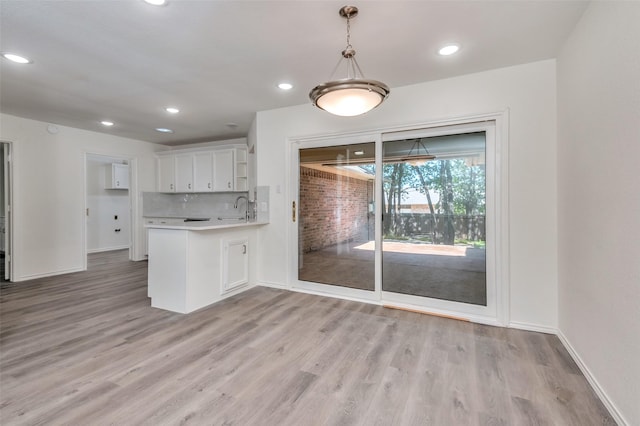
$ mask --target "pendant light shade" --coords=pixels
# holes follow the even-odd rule
[[[355,116],[363,114],[378,106],[386,99],[390,92],[388,86],[381,82],[365,78],[355,58],[355,52],[350,43],[350,19],[358,14],[358,9],[353,6],[346,6],[340,9],[340,15],[347,19],[347,45],[334,71],[344,62],[346,62],[347,72],[347,78],[327,82],[319,85],[312,89],[309,96],[315,106],[335,115],[344,116]]]
[[[342,116],[356,116],[367,112],[376,107],[388,96],[389,90],[383,83],[374,80],[354,79],[344,79],[326,83],[318,86],[311,91],[310,97],[316,106],[332,114]]]

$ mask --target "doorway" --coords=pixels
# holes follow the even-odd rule
[[[13,221],[12,196],[12,177],[12,163],[11,143],[7,142],[1,142],[0,155],[0,233],[0,281],[10,281],[12,278],[12,266],[13,262],[12,253],[12,225]]]
[[[131,193],[131,161],[126,158],[114,157],[106,155],[86,153],[85,160],[85,254],[128,249],[131,258],[133,227]]]
[[[294,240],[298,255],[292,270],[292,288],[302,290],[459,316],[487,323],[505,323],[504,319],[498,319],[499,305],[504,295],[499,286],[498,257],[500,226],[496,226],[498,200],[496,150],[498,142],[495,120],[483,122],[317,140],[298,140],[293,143],[292,160],[296,171],[292,187],[296,189],[292,207]]]

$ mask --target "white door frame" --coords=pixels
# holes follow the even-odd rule
[[[83,269],[87,271],[87,233],[87,223],[86,212],[88,207],[87,192],[87,162],[89,156],[100,156],[114,159],[119,161],[126,160],[129,165],[129,187],[128,191],[129,207],[129,221],[130,225],[129,234],[129,260],[135,260],[139,259],[136,249],[138,246],[138,232],[139,227],[138,218],[138,210],[139,208],[138,197],[133,195],[138,193],[137,188],[137,159],[135,158],[104,152],[84,151],[83,156],[83,201],[84,209],[82,235],[82,245]]]
[[[14,180],[13,171],[14,155],[12,142],[2,140],[0,143],[2,143],[4,167],[4,174],[3,178],[4,190],[4,200],[3,200],[5,211],[5,238],[4,242],[5,260],[5,272],[4,279],[13,281],[14,275],[14,270],[13,266],[15,261],[13,247],[13,225],[14,209],[13,196]]]
[[[508,177],[508,110],[500,112],[398,127],[378,129],[374,131],[338,135],[289,138],[290,200],[299,206],[299,149],[336,145],[344,145],[369,142],[376,142],[376,173],[375,188],[376,194],[382,193],[382,140],[393,134],[403,136],[411,132],[435,136],[465,131],[485,131],[487,136],[486,150],[487,206],[487,283],[490,279],[493,287],[487,286],[487,307],[462,303],[387,292],[382,292],[382,251],[380,244],[376,242],[375,259],[375,288],[374,292],[344,287],[298,281],[298,223],[290,220],[289,233],[290,261],[288,287],[293,290],[416,310],[466,319],[478,323],[501,326],[507,326],[509,322],[509,228]],[[375,236],[377,242],[382,241],[382,203],[376,203]]]

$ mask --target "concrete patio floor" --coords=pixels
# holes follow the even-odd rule
[[[395,292],[486,306],[486,273],[485,250],[466,246],[451,246],[391,241],[384,241],[383,246],[383,291]],[[374,241],[361,241],[340,244],[304,254],[300,262],[299,279],[301,280],[368,290],[374,290]]]

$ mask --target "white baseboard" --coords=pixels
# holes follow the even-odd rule
[[[566,348],[570,355],[576,363],[598,397],[605,406],[610,414],[619,426],[628,426],[629,424],[624,418],[615,405],[607,395],[597,380],[572,346],[571,344],[561,330],[558,330],[556,334],[565,348]]]
[[[263,281],[259,281],[257,285],[267,287],[281,289],[288,289],[284,284],[272,282]]]
[[[124,245],[126,246],[119,246],[102,248],[90,249],[87,250],[87,253],[94,253],[112,251],[118,250],[129,249],[129,245]]]
[[[499,322],[492,318],[469,313],[461,313],[443,309],[429,308],[409,303],[394,300],[392,301],[388,300],[382,303],[382,306],[389,308],[396,309],[406,310],[427,315],[431,315],[462,321],[491,326],[499,327],[503,326]]]
[[[19,282],[48,277],[60,275],[72,273],[84,271],[86,270],[81,267],[75,268],[64,270],[54,271],[45,273],[28,275],[20,277],[15,278],[12,282]]]
[[[507,327],[521,330],[539,332],[547,334],[557,334],[558,332],[557,328],[535,324],[515,321],[510,321]]]
[[[383,304],[379,301],[366,299],[347,295],[342,295],[330,293],[309,289],[294,287],[294,288],[287,289],[294,292],[309,294],[317,296],[327,297],[331,298],[351,301],[370,304],[379,305]]]

